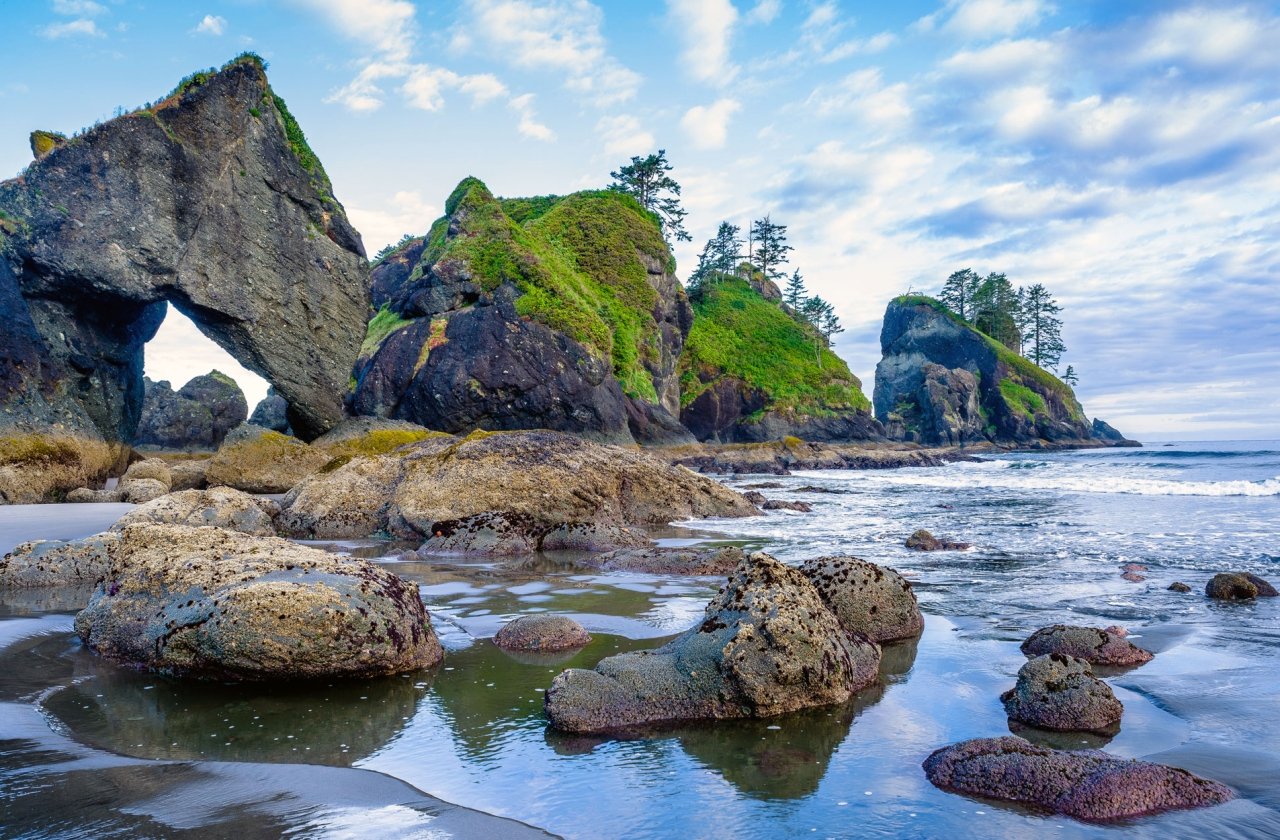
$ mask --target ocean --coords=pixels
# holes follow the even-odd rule
[[[494,836],[494,825],[461,818],[443,803],[503,816],[570,838],[975,837],[1280,837],[1280,700],[1280,598],[1228,604],[1204,598],[1204,583],[1217,571],[1245,569],[1280,585],[1280,441],[1150,444],[1145,448],[1006,454],[934,468],[732,477],[726,484],[812,505],[811,513],[779,511],[754,519],[681,523],[654,533],[667,544],[731,542],[793,562],[824,554],[852,554],[896,568],[911,580],[927,618],[920,641],[886,647],[881,682],[843,705],[760,721],[689,724],[638,740],[568,737],[546,729],[541,694],[561,667],[589,667],[611,653],[654,646],[698,621],[716,579],[587,572],[566,555],[513,562],[399,562],[382,543],[334,543],[333,549],[378,558],[419,584],[447,653],[436,673],[343,685],[282,688],[194,685],[110,666],[82,649],[71,630],[72,599],[0,592],[0,824],[6,837],[90,837],[226,833],[328,837]],[[1038,627],[1057,622],[1123,626],[1157,657],[1138,669],[1102,673],[1126,707],[1117,736],[1026,734],[1040,742],[1173,763],[1232,786],[1239,798],[1216,808],[1096,826],[936,790],[919,767],[932,750],[963,739],[1010,733],[999,698],[1025,660],[1017,644]],[[577,617],[596,638],[583,652],[553,658],[506,655],[487,640],[509,616],[550,610]],[[90,506],[0,507],[0,549],[26,538],[97,530],[115,514]],[[973,545],[968,550],[919,554],[902,545],[916,528]],[[317,794],[315,764],[346,774]],[[1193,588],[1185,595],[1167,589],[1176,580]],[[255,787],[254,772],[276,780]]]

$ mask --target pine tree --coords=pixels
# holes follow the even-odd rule
[[[1022,340],[1019,323],[1023,313],[1018,293],[1004,273],[990,273],[978,286],[972,297],[973,322],[978,329],[1015,351],[1020,352]]]
[[[947,278],[938,299],[962,319],[973,320],[975,316],[973,302],[973,298],[982,282],[982,278],[971,269],[967,268],[953,273]]]
[[[1073,388],[1078,385],[1079,381],[1078,375],[1076,374],[1072,365],[1068,365],[1065,372],[1062,377],[1063,382],[1073,387]]]
[[[607,189],[632,195],[647,209],[658,215],[664,237],[682,241],[692,241],[691,237],[684,228],[683,220],[688,213],[680,205],[681,186],[668,174],[673,168],[665,157],[665,150],[661,150],[644,158],[633,156],[629,164],[609,174],[614,180]]]
[[[698,258],[698,264],[690,278],[688,285],[691,290],[698,290],[707,281],[716,279],[720,275],[729,275],[735,272],[742,242],[738,235],[740,228],[727,222],[721,222],[715,236],[706,243]]]
[[[815,352],[815,359],[821,368],[822,362],[822,350],[829,345],[830,336],[836,332],[843,331],[835,314],[833,306],[816,295],[807,299],[802,306],[800,313],[811,329]]]
[[[1043,284],[1034,284],[1023,291],[1023,316],[1028,350],[1027,357],[1038,366],[1056,369],[1066,348],[1061,337],[1062,320],[1057,316],[1061,309]]]
[[[787,253],[795,249],[786,243],[786,226],[774,223],[767,214],[763,219],[753,221],[750,230],[751,239],[753,243],[752,262],[768,280],[773,280],[782,276],[778,269],[788,261]]]
[[[807,299],[807,291],[801,272],[797,268],[788,280],[787,284],[783,293],[783,302],[791,309],[792,313],[798,315]]]

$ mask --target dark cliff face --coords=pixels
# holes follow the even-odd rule
[[[230,430],[244,422],[248,416],[247,402],[237,382],[216,370],[192,379],[175,393],[167,381],[154,382],[144,377],[144,400],[140,419],[132,443],[174,449],[216,450]]]
[[[671,413],[679,408],[678,360],[693,317],[683,289],[669,270],[670,257],[655,222],[629,197],[602,192],[527,199],[496,199],[480,181],[467,178],[449,198],[444,216],[426,236],[403,243],[373,270],[373,300],[376,310],[354,371],[355,386],[348,402],[353,413],[405,419],[438,430],[549,428],[617,442],[689,439]]]
[[[899,298],[888,305],[881,336],[883,358],[877,367],[874,401],[876,415],[892,437],[932,444],[961,444],[982,441],[1019,445],[1072,444],[1095,441],[1093,426],[1089,423],[1069,386],[950,314],[937,301],[922,297]]]
[[[267,378],[288,401],[301,434],[316,435],[342,419],[342,394],[361,341],[368,294],[363,248],[320,166],[256,60],[245,57],[212,74],[203,74],[151,108],[119,117],[47,151],[18,178],[0,184],[0,295],[21,327],[0,337],[0,401],[32,425],[48,425],[59,417],[74,417],[109,440],[129,440],[139,419],[143,399],[142,350],[172,303],[243,364]]]

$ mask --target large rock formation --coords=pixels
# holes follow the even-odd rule
[[[247,401],[234,379],[216,371],[194,378],[175,393],[167,381],[154,382],[144,377],[144,399],[141,417],[132,442],[139,446],[152,446],[168,449],[216,449],[230,431],[247,418]]]
[[[681,420],[699,440],[722,442],[751,442],[777,440],[790,436],[806,440],[829,441],[881,439],[883,430],[869,412],[870,406],[855,375],[811,330],[783,308],[775,285],[756,274],[747,279],[719,274],[704,280],[693,299],[695,317],[681,362]]]
[[[949,312],[941,303],[924,296],[903,296],[892,301],[887,308],[881,335],[882,359],[876,368],[875,413],[891,437],[925,443],[958,445],[982,441],[1020,445],[1108,445],[1115,441],[1098,438],[1069,386]]]
[[[268,389],[267,396],[262,399],[255,407],[248,420],[251,424],[285,434],[292,434],[288,417],[288,403],[273,386]]]
[[[558,674],[545,695],[545,708],[552,726],[567,732],[607,732],[645,725],[703,718],[768,717],[805,708],[841,702],[876,680],[880,658],[879,645],[841,625],[804,574],[766,555],[757,554],[743,560],[716,597],[707,605],[703,622],[658,650],[619,654],[602,660],[593,670],[571,669]]]
[[[480,181],[468,177],[446,201],[446,216],[435,223],[426,237],[407,240],[380,261],[371,277],[376,306],[354,373],[356,384],[349,402],[354,413],[399,418],[444,431],[550,428],[614,442],[688,439],[672,416],[679,408],[677,364],[692,315],[656,220],[627,195],[603,191],[533,199],[496,199]]]
[[[143,404],[143,345],[154,335],[170,302],[243,364],[267,378],[290,403],[295,429],[308,436],[319,434],[342,418],[342,396],[363,335],[368,297],[363,248],[298,125],[269,86],[260,60],[245,55],[216,72],[194,74],[163,100],[112,120],[65,142],[53,144],[17,178],[0,183],[0,307],[7,315],[0,341],[0,425],[42,434],[60,432],[110,441],[131,441]]]

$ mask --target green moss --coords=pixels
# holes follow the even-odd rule
[[[403,446],[423,440],[448,435],[444,433],[426,430],[400,429],[380,429],[367,432],[363,435],[334,443],[325,447],[326,451],[332,453],[335,461],[345,458],[344,463],[357,456],[375,456],[390,453]],[[332,468],[337,469],[342,463]]]
[[[282,98],[273,92],[271,96],[284,128],[287,140],[292,151],[300,163],[307,172],[322,180],[327,188],[329,180],[318,158],[310,147],[300,126],[290,112]]]
[[[0,437],[0,465],[10,464],[73,465],[79,461],[80,455],[76,447],[69,441],[32,434],[17,434]]]
[[[681,400],[686,406],[718,379],[731,376],[765,392],[770,401],[770,408],[823,417],[839,411],[869,410],[870,404],[857,378],[849,371],[847,364],[830,350],[821,350],[821,365],[815,355],[813,333],[782,310],[779,306],[762,298],[744,279],[729,277],[703,286],[703,293],[694,301],[695,319],[681,361]]]
[[[1047,414],[1046,405],[1041,395],[1011,378],[1005,378],[1000,381],[999,389],[1006,402],[1012,410],[1029,418],[1033,418],[1038,414]]]
[[[368,323],[365,338],[360,349],[359,358],[367,358],[373,355],[390,334],[413,322],[403,318],[393,311],[385,304]]]
[[[238,383],[231,377],[215,369],[210,372],[209,376],[222,384],[232,387],[238,387]]]
[[[423,256],[409,281],[417,280],[429,265],[454,260],[466,263],[474,282],[489,293],[509,282],[521,292],[515,305],[520,315],[567,334],[598,358],[609,361],[625,393],[655,403],[658,398],[645,362],[656,360],[661,341],[652,314],[658,296],[648,282],[643,254],[664,265],[670,257],[655,218],[629,196],[605,191],[582,192],[568,196],[497,200],[480,180],[468,177],[450,194],[445,207],[456,226],[456,235],[449,237],[450,219],[439,219],[428,234]],[[520,224],[504,211],[510,206],[525,223]]]

